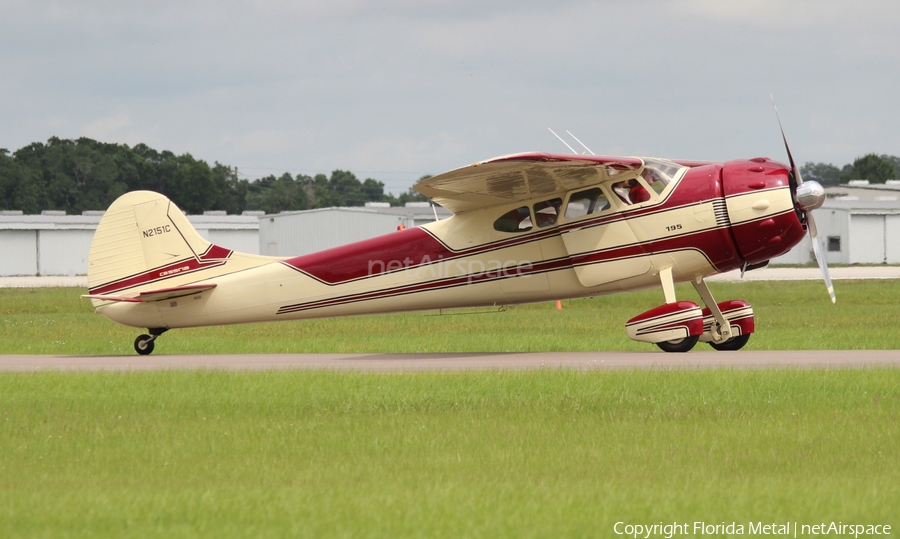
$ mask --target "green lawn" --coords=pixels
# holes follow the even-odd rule
[[[0,537],[610,537],[616,524],[765,522],[890,524],[900,530],[900,369],[718,371],[710,371],[518,372],[375,374],[304,371],[264,372],[177,371],[117,373],[0,373]],[[156,353],[294,352],[412,352],[582,350],[651,350],[655,348],[626,339],[624,321],[662,302],[661,292],[653,290],[566,303],[560,312],[548,304],[514,307],[503,313],[457,314],[422,313],[170,331],[159,340]],[[717,299],[745,299],[755,306],[758,327],[748,349],[900,349],[900,334],[893,325],[900,281],[838,281],[839,304],[831,306],[820,282],[713,283]],[[95,315],[76,289],[24,290],[0,289],[0,353],[83,354],[131,354],[135,331]],[[691,288],[680,287],[678,296],[696,300]]]
[[[629,341],[623,326],[628,319],[663,302],[661,290],[649,290],[584,300],[564,301],[562,311],[555,310],[553,303],[511,307],[505,312],[482,310],[477,314],[462,314],[458,311],[417,313],[176,330],[168,332],[157,341],[155,354],[199,353],[398,352],[655,350],[655,346]],[[821,282],[807,281],[712,283],[710,287],[718,300],[743,299],[754,305],[757,331],[745,349],[900,349],[900,333],[894,324],[900,292],[900,281],[895,280],[837,281],[838,305],[831,304]],[[82,289],[0,289],[0,354],[134,354],[132,343],[141,330],[121,326],[93,313],[89,302],[79,298]],[[691,286],[679,286],[678,297],[700,302]],[[694,350],[711,350],[708,346],[698,345]]]
[[[900,369],[861,370],[663,371],[576,372],[562,371],[397,374],[181,371],[129,373],[21,373],[0,375],[0,537],[612,537],[614,523],[722,522],[879,523],[900,527]]]

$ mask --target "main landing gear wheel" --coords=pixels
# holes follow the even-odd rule
[[[150,335],[143,334],[138,336],[134,342],[134,348],[137,353],[141,355],[148,355],[152,353],[155,347],[154,343],[155,337],[151,337]]]
[[[733,337],[723,342],[719,343],[709,342],[710,346],[719,351],[735,351],[741,349],[749,341],[750,333]]]
[[[659,348],[666,352],[672,352],[681,353],[690,351],[695,346],[699,339],[699,335],[687,337],[682,339],[667,341],[656,343]]]

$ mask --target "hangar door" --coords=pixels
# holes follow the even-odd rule
[[[885,215],[871,215],[851,214],[850,218],[849,243],[849,260],[850,264],[863,263],[872,263],[879,264],[884,263],[886,258],[885,245]]]
[[[896,264],[900,263],[900,215],[886,215],[885,218],[885,262],[889,264]]]

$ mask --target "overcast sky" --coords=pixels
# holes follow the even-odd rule
[[[423,174],[435,174],[498,155],[526,151],[569,152],[547,129],[569,130],[597,154],[723,160],[763,155],[786,161],[769,95],[774,93],[795,159],[843,165],[866,153],[900,155],[900,2],[893,0],[838,1],[818,0],[553,1],[414,0],[347,1],[82,1],[0,0],[0,148],[14,149],[55,136],[150,146],[238,167],[242,178],[284,173],[327,174],[338,168],[385,182],[387,190],[399,194]]]

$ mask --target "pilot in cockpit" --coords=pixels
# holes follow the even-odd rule
[[[651,197],[645,188],[636,179],[632,179],[619,182],[613,185],[613,190],[620,199],[627,204],[635,204],[649,200]]]
[[[632,203],[635,204],[650,200],[650,195],[644,187],[636,180],[629,180],[629,197]]]

